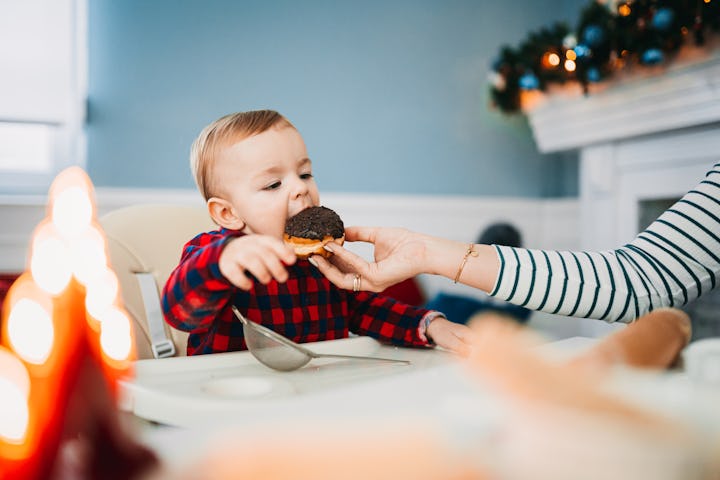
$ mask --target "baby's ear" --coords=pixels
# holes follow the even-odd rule
[[[230,202],[216,197],[212,197],[207,201],[207,205],[209,213],[214,222],[220,226],[227,229],[241,231],[245,226],[245,222],[239,217],[237,215]]]

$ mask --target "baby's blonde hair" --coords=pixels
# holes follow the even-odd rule
[[[190,156],[190,165],[197,186],[206,201],[216,194],[216,186],[212,173],[215,157],[223,148],[249,137],[266,131],[274,127],[294,127],[285,117],[273,110],[258,110],[230,114],[222,117],[205,127],[192,144]]]

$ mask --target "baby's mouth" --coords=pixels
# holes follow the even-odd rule
[[[312,207],[314,205],[308,205],[306,206],[305,206],[292,213],[290,212],[288,212],[288,219],[293,217],[303,211],[307,209]]]

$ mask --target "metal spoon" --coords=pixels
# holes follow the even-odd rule
[[[333,354],[322,354],[314,352],[259,324],[246,319],[235,306],[231,306],[233,311],[242,324],[245,340],[249,351],[259,361],[270,368],[281,371],[290,371],[295,370],[307,364],[310,360],[318,358],[329,358],[352,359],[392,362],[408,365],[412,362],[404,360],[374,357]]]

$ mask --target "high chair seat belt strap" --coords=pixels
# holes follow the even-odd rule
[[[151,340],[151,347],[154,358],[164,358],[174,356],[176,351],[174,344],[166,335],[165,324],[160,304],[159,295],[154,276],[150,273],[134,273],[139,285]]]

